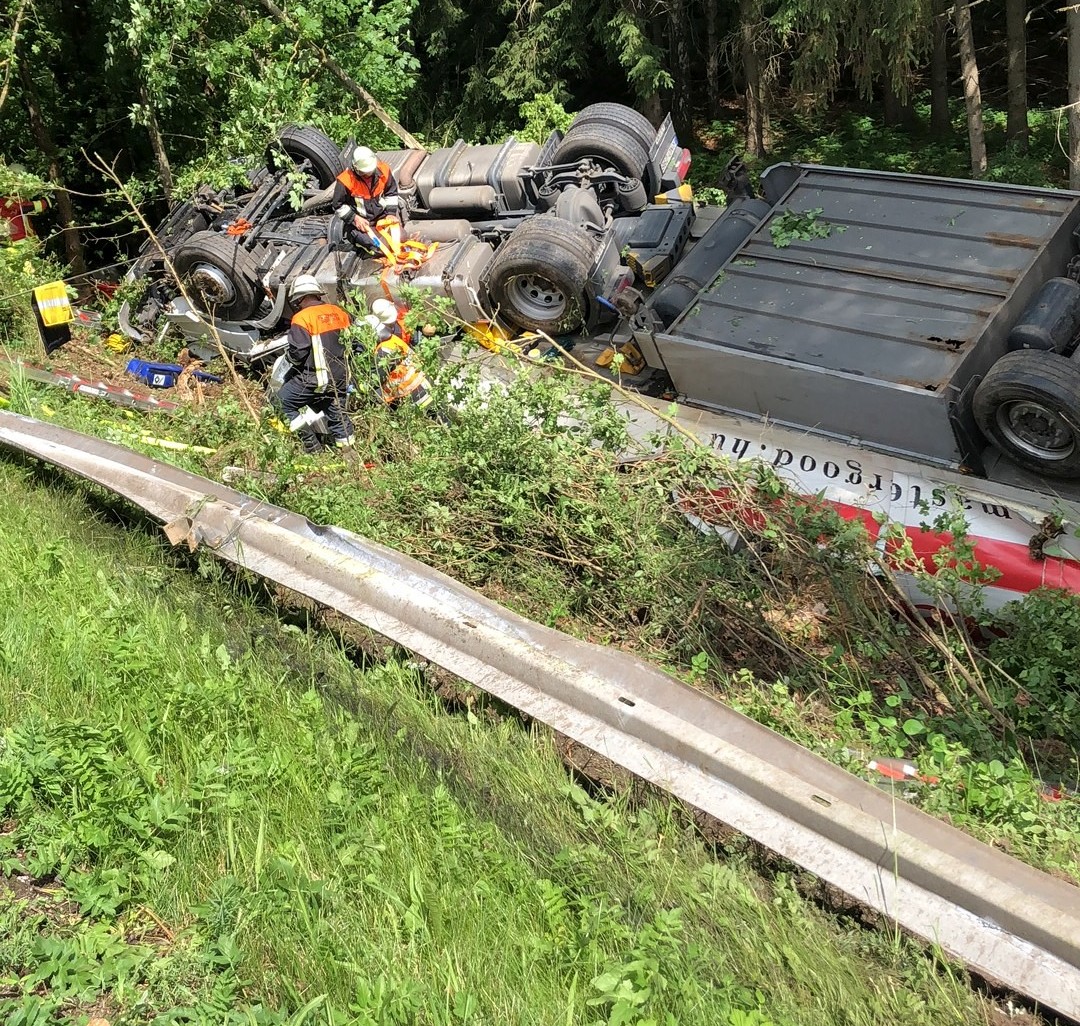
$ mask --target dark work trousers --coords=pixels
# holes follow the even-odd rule
[[[317,392],[305,373],[295,373],[285,381],[278,396],[286,421],[290,424],[306,406],[315,413],[323,413],[331,437],[337,446],[352,445],[354,433],[352,426],[342,407],[344,395],[339,396],[332,386],[324,392]],[[313,453],[320,451],[322,446],[319,436],[313,428],[306,426],[296,430],[306,452]]]

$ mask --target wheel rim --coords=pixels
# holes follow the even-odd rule
[[[1076,439],[1072,426],[1058,413],[1040,403],[1030,400],[1020,400],[1002,404],[998,409],[996,417],[999,428],[1011,444],[1026,455],[1044,461],[1058,461],[1066,459],[1072,455],[1076,447]]]
[[[557,319],[565,313],[567,306],[566,296],[556,285],[540,274],[517,276],[510,281],[507,288],[508,298],[517,312],[521,315],[534,320],[548,320]]]
[[[199,292],[208,304],[220,306],[233,302],[236,297],[235,289],[231,280],[222,270],[212,265],[199,263],[195,266],[190,275],[190,280],[195,289]]]

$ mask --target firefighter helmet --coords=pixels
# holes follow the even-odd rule
[[[377,166],[377,158],[373,150],[365,146],[357,146],[353,152],[352,161],[352,169],[359,174],[369,174],[375,171]]]
[[[383,298],[379,298],[372,303],[371,312],[382,324],[392,324],[397,320],[398,314],[398,310],[395,304],[391,300]]]
[[[290,300],[295,301],[307,296],[320,296],[325,294],[322,286],[314,276],[309,274],[301,274],[295,278],[290,287],[289,292]]]

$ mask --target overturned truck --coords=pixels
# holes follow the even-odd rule
[[[121,311],[125,330],[137,339],[171,325],[192,341],[214,335],[242,361],[255,361],[282,348],[288,320],[283,284],[298,273],[313,273],[334,297],[354,288],[373,298],[405,281],[450,296],[462,323],[497,317],[508,326],[573,338],[582,357],[633,341],[638,359],[616,365],[621,382],[654,395],[667,394],[698,408],[940,469],[1058,496],[1080,495],[1080,260],[1077,255],[1080,195],[1063,191],[827,167],[778,164],[763,173],[758,197],[736,164],[725,177],[727,207],[699,206],[684,183],[690,160],[667,120],[658,130],[630,108],[603,102],[587,108],[542,146],[510,139],[500,144],[382,152],[398,178],[409,237],[438,244],[420,268],[399,272],[352,248],[330,208],[331,187],[348,151],[310,127],[288,127],[243,188],[202,192],[176,209],[141,253],[128,276],[146,282],[140,302]]]
[[[635,110],[602,102],[580,112],[566,133],[554,132],[543,146],[511,138],[500,144],[471,146],[462,141],[432,152],[412,149],[378,153],[394,172],[403,202],[406,238],[437,244],[421,268],[387,274],[382,261],[355,250],[330,208],[333,182],[346,165],[352,142],[341,148],[311,126],[291,126],[281,133],[264,166],[249,175],[244,186],[221,190],[203,189],[192,201],[178,205],[140,254],[128,276],[148,284],[138,303],[122,310],[122,328],[139,340],[164,325],[173,325],[191,340],[214,335],[241,360],[255,360],[280,349],[288,318],[283,284],[299,273],[314,274],[334,298],[353,288],[374,297],[398,288],[402,280],[449,295],[462,322],[472,323],[497,313],[509,325],[559,334],[594,331],[614,321],[631,300],[635,271],[625,258],[633,251],[654,268],[662,250],[669,266],[685,240],[695,210],[690,202],[675,202],[689,166],[689,153],[679,145],[668,118],[658,131]],[[673,203],[649,201],[672,193]]]

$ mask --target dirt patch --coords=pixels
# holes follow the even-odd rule
[[[55,880],[36,884],[29,874],[15,873],[8,876],[0,876],[0,904],[24,903],[26,915],[43,915],[52,927],[70,926],[81,918],[78,904],[63,897],[64,892],[61,884]]]
[[[151,355],[134,348],[125,353],[116,353],[105,347],[103,338],[95,333],[77,330],[70,341],[45,358],[41,352],[24,354],[28,362],[36,363],[55,373],[73,374],[93,383],[99,383],[179,404],[215,405],[228,395],[237,393],[237,383],[230,380],[228,369],[216,363],[212,371],[226,380],[221,384],[196,380],[191,374],[182,373],[176,385],[170,388],[153,388],[125,369],[132,358],[154,360]],[[247,400],[257,408],[264,404],[263,389],[257,382],[239,378],[239,386]],[[204,365],[193,359],[180,342],[176,354],[160,361],[205,369]]]

